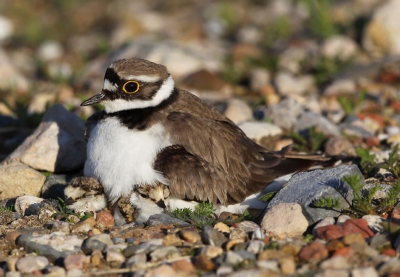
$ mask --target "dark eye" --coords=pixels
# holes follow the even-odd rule
[[[131,94],[135,93],[139,90],[140,86],[138,82],[134,81],[128,81],[123,85],[122,90],[126,93]]]

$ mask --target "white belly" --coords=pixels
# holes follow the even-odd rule
[[[121,124],[117,118],[111,117],[98,123],[91,132],[87,147],[87,159],[84,170],[84,175],[98,179],[104,187],[108,200],[114,203],[122,196],[128,197],[134,187],[140,185],[155,185],[158,181],[166,185],[168,182],[161,173],[153,169],[153,163],[158,152],[163,148],[169,145],[169,140],[165,135],[164,129],[161,124],[157,124],[144,131],[135,130],[130,130]]]

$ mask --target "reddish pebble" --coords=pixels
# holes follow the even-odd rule
[[[72,255],[68,255],[64,260],[64,265],[67,270],[76,269],[80,269],[80,270],[84,269],[86,262],[86,256],[83,254],[70,254]]]
[[[397,255],[396,250],[395,250],[391,248],[384,250],[380,253],[383,255],[389,256],[391,257],[395,257]]]
[[[378,137],[370,136],[372,137],[368,137],[365,141],[365,144],[369,147],[375,147],[380,146],[380,141]]]
[[[96,218],[96,222],[99,223],[100,223],[107,227],[114,226],[114,218],[110,212],[106,211],[101,211],[97,213]]]
[[[395,223],[400,224],[400,212],[399,210],[395,208],[392,212],[391,215],[391,221]]]
[[[373,236],[374,235],[373,231],[369,228],[367,221],[361,218],[359,219],[350,219],[345,221],[342,226],[345,233],[348,234],[357,232],[362,234],[363,238],[369,238]]]
[[[342,256],[346,258],[346,259],[350,259],[353,255],[353,251],[352,248],[348,247],[344,247],[344,248],[339,249],[334,252],[332,256]]]
[[[328,226],[323,226],[316,229],[316,231],[318,238],[327,240],[331,240],[340,238],[344,236],[345,234],[343,230],[342,226],[336,225],[326,225]]]
[[[87,233],[87,236],[90,237],[94,236],[94,234],[93,230],[89,230]]]
[[[302,248],[299,254],[299,258],[304,261],[307,261],[318,262],[328,257],[328,251],[323,244],[320,243],[316,241],[314,241]]]

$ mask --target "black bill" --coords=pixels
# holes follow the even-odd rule
[[[92,97],[88,99],[81,103],[81,106],[86,106],[100,103],[105,97],[105,95],[101,93],[96,95],[95,95]]]

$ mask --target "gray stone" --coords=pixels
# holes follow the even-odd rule
[[[50,262],[54,262],[58,260],[66,257],[67,255],[80,252],[80,245],[82,244],[82,240],[75,236],[67,236],[61,232],[54,232],[50,234],[40,235],[34,235],[27,233],[19,236],[16,242],[18,246],[24,247],[26,252],[29,253],[35,252],[36,253],[40,253],[40,255],[46,257]]]
[[[317,129],[326,135],[333,135],[337,136],[341,134],[339,129],[336,125],[332,123],[325,117],[319,114],[317,114],[313,112],[307,112],[309,111],[302,113],[298,118],[295,125],[293,130],[300,133],[308,131],[308,129],[316,125]]]
[[[325,144],[325,153],[329,156],[335,156],[344,155],[353,157],[357,156],[355,149],[353,145],[346,137],[342,136],[331,136]]]
[[[51,198],[56,199],[59,197],[63,199],[65,195],[64,194],[64,190],[67,185],[75,176],[76,175],[71,175],[59,174],[61,175],[55,174],[51,174],[53,175],[48,176],[41,190],[41,197],[44,198]]]
[[[256,254],[258,254],[264,249],[265,245],[266,244],[262,241],[258,240],[251,240],[248,245],[246,250],[249,252]]]
[[[390,273],[400,271],[400,263],[398,258],[396,257],[394,257],[389,260],[381,266],[380,266],[378,270],[379,276],[383,276]]]
[[[370,243],[369,243],[371,247],[376,248],[382,248],[380,249],[390,248],[391,246],[391,242],[387,234],[378,234],[380,233],[376,234],[371,238]]]
[[[299,102],[292,98],[288,98],[275,105],[270,106],[266,109],[265,113],[265,117],[271,119],[272,122],[285,130],[290,130],[294,127],[298,120],[298,117],[305,111],[305,107],[299,103]],[[290,111],[290,113],[287,112]]]
[[[227,240],[227,239],[222,233],[210,226],[205,226],[202,228],[201,235],[202,239],[205,244],[215,246],[222,246]]]
[[[4,165],[0,165],[0,200],[17,197],[17,196],[26,195],[39,196],[42,187],[45,181],[45,176],[41,173],[23,164],[19,163]]]
[[[256,257],[255,253],[249,252],[251,251],[243,250],[240,250],[233,252],[238,255],[244,260],[255,260],[256,258]]]
[[[168,259],[176,258],[181,256],[180,252],[176,247],[172,246],[168,246],[166,247],[162,247],[157,249],[150,253],[151,260],[152,262],[156,262],[161,260]]]
[[[128,268],[133,267],[138,267],[138,268],[142,267],[144,268],[146,264],[147,260],[147,257],[145,253],[140,253],[132,256],[126,261],[126,264]]]
[[[146,242],[142,243],[141,244],[128,246],[124,251],[124,255],[125,257],[129,257],[133,255],[142,254],[140,253],[147,254],[153,251],[158,248],[160,248],[160,246],[156,245]]]
[[[265,239],[265,235],[261,228],[256,228],[258,229],[255,229],[251,236],[251,239],[254,240],[261,240]]]
[[[40,256],[26,256],[28,257],[23,257],[18,260],[16,264],[17,269],[22,273],[31,273],[34,271],[41,270],[47,266],[48,264],[49,266],[49,261],[46,257]]]
[[[91,254],[94,250],[98,250],[102,251],[108,246],[113,245],[113,243],[110,237],[110,235],[106,234],[98,234],[100,235],[95,235],[84,240],[81,247],[82,251],[86,254]]]
[[[120,253],[122,252],[116,249],[110,249],[106,251],[106,261],[108,262],[123,263],[125,260],[125,258],[123,254]]]
[[[224,262],[229,264],[231,265],[235,265],[240,263],[244,261],[244,260],[238,253],[231,251],[227,251],[224,258]]]
[[[172,217],[167,214],[153,214],[155,215],[151,215],[148,220],[147,223],[148,226],[155,226],[159,225],[172,224],[178,227],[181,227],[190,226],[190,224],[186,222],[179,219],[175,218]]]
[[[318,208],[313,205],[314,201],[323,197],[328,197],[339,198],[343,208],[348,208],[353,199],[353,192],[348,184],[341,180],[343,176],[355,174],[362,176],[361,172],[356,165],[343,165],[335,168],[324,170],[317,170],[295,174],[284,188],[279,191],[269,204],[269,208],[279,203],[297,203],[301,205],[303,209],[303,213],[307,218],[310,225],[326,217],[337,217],[339,213],[328,209]]]
[[[27,195],[25,196],[21,196],[16,199],[15,204],[15,211],[24,216],[27,215],[35,214],[35,212],[26,213],[29,207],[30,208],[32,212],[33,209],[38,210],[39,206],[39,204],[45,199],[37,197]]]
[[[86,143],[83,137],[84,129],[84,122],[73,113],[68,111],[61,105],[58,104],[51,107],[44,115],[41,123],[34,133],[25,140],[23,144],[18,147],[5,161],[7,164],[18,161],[38,170],[43,170],[53,172],[67,172],[82,168],[86,159]]]

